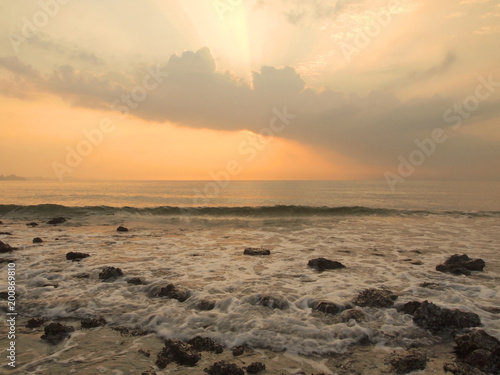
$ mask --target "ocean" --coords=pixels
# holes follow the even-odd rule
[[[410,346],[446,345],[446,341],[415,325],[411,316],[393,309],[361,308],[366,319],[344,321],[337,315],[312,310],[316,301],[330,301],[346,309],[357,294],[365,288],[386,288],[398,295],[397,304],[418,300],[479,314],[484,330],[500,339],[500,258],[500,182],[405,182],[393,194],[384,182],[342,181],[233,181],[222,187],[210,181],[136,182],[72,182],[0,181],[0,232],[0,239],[20,249],[2,256],[16,262],[18,310],[21,321],[40,316],[48,321],[64,321],[77,327],[79,319],[101,316],[107,320],[108,327],[77,331],[65,344],[49,348],[39,340],[42,331],[24,329],[18,348],[19,373],[42,374],[138,373],[140,368],[153,368],[159,340],[169,338],[187,340],[197,335],[208,336],[229,348],[244,344],[253,350],[251,358],[266,359],[270,373],[299,374],[318,370],[327,374],[344,373],[334,364],[358,353],[358,361],[349,365],[364,374],[379,374],[385,364],[380,358],[392,350]],[[458,276],[436,271],[435,267],[452,254],[465,254],[486,261],[485,271]],[[184,302],[155,296],[162,287],[172,283],[188,290],[191,296]],[[319,272],[307,266],[310,259],[322,257],[341,262],[346,269]],[[109,328],[117,325],[152,332],[147,337],[117,339]],[[119,267],[125,275],[114,282],[101,282],[97,276],[105,266]],[[271,256],[251,257],[242,254],[245,247],[269,248]],[[67,261],[64,255],[72,250],[91,254],[80,262]],[[204,373],[200,368],[167,367],[166,373]],[[427,367],[439,367],[452,350],[447,347]],[[199,302],[211,300],[216,306],[207,312],[197,309]],[[137,356],[137,348],[150,345],[152,357]],[[68,221],[54,226],[45,223],[60,215]],[[274,306],[260,304],[263,296],[280,302]],[[127,283],[133,277],[141,277],[143,286]],[[1,276],[0,291],[6,290],[6,276]],[[115,231],[120,224],[130,229],[123,233]],[[44,239],[42,244],[31,243],[36,236]],[[3,348],[7,341],[3,332],[0,341]],[[39,223],[33,227],[25,225],[29,222]],[[6,275],[6,262],[0,271]],[[434,287],[421,286],[425,281]]]

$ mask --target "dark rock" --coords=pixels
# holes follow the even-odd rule
[[[485,375],[485,373],[479,370],[469,366],[463,363],[453,363],[449,362],[444,364],[443,368],[445,372],[449,372],[454,374],[455,375]]]
[[[456,350],[456,354],[458,359],[471,366],[476,367],[484,371],[498,373],[500,370],[500,341],[482,330],[474,330],[464,335],[458,336],[454,339],[457,345]]]
[[[359,323],[359,322],[367,320],[365,315],[362,310],[356,309],[349,309],[344,311],[343,311],[340,316],[341,321],[343,322],[347,322],[350,320],[354,320]]]
[[[13,234],[10,232],[0,232],[0,235],[6,235],[10,236]]]
[[[102,326],[107,324],[106,320],[104,318],[100,317],[96,318],[85,318],[81,320],[81,328],[94,328]]]
[[[180,341],[174,340],[167,340],[161,352],[157,355],[156,365],[161,369],[165,368],[170,363],[174,362],[180,365],[187,366],[195,366],[200,359],[201,359],[201,355],[190,345],[186,343]]]
[[[215,352],[213,353],[219,354],[223,352],[223,346],[219,344],[210,338],[206,337],[204,337],[196,336],[188,341],[187,343],[191,345],[194,349],[200,352],[206,351],[211,352]]]
[[[281,296],[261,295],[258,300],[257,304],[273,309],[278,309],[283,310],[289,307],[289,303],[287,299],[285,297]]]
[[[414,312],[413,319],[414,323],[423,328],[433,331],[440,331],[448,328],[459,329],[471,327],[476,327],[481,325],[480,319],[478,315],[474,313],[461,311],[457,309],[449,310],[451,309],[442,308],[434,304],[427,301],[423,301],[418,309]]]
[[[5,292],[0,292],[0,300],[7,300],[9,296],[9,292],[7,291]],[[15,294],[14,294],[16,298],[19,296],[16,291]]]
[[[244,371],[235,364],[231,363],[228,363],[224,361],[219,361],[203,371],[207,372],[210,375],[244,375]]]
[[[243,355],[245,351],[245,347],[243,346],[236,346],[231,349],[233,356],[239,356]]]
[[[142,374],[140,375],[157,375],[157,373],[156,372],[152,370],[147,370],[149,371],[142,372]]]
[[[55,345],[61,342],[65,339],[69,337],[74,330],[74,328],[69,326],[64,325],[59,323],[51,323],[44,328],[45,334],[41,336],[41,340],[42,339],[54,345]]]
[[[118,327],[113,327],[112,329],[119,332],[124,336],[133,336],[131,337],[143,336],[147,335],[151,332],[138,328],[130,329],[126,327],[120,326],[116,326]]]
[[[0,221],[0,225],[3,225],[3,223],[4,222]]]
[[[79,261],[90,256],[88,253],[74,252],[70,252],[66,254],[66,259],[69,260],[75,261]]]
[[[141,349],[138,350],[138,354],[139,353],[149,358],[151,354],[150,351],[147,351],[141,348]]]
[[[128,228],[121,226],[120,225],[117,229],[118,232],[127,232],[129,231]]]
[[[174,285],[174,284],[170,284],[165,287],[161,288],[160,292],[158,294],[159,297],[166,297],[170,299],[175,299],[179,301],[179,302],[183,302],[187,300],[190,296],[190,291],[184,288],[177,286]]]
[[[79,273],[81,274],[77,274],[72,277],[76,278],[90,278],[90,275],[87,273]]]
[[[4,258],[0,258],[0,264],[13,262],[14,264],[15,262],[15,260],[13,259]]]
[[[366,289],[359,293],[357,297],[352,301],[354,305],[365,307],[375,307],[384,308],[393,306],[394,302],[398,297],[390,291],[385,289]]]
[[[254,362],[247,366],[246,370],[248,374],[256,374],[265,370],[266,368],[265,364],[264,364],[260,362]]]
[[[344,265],[339,262],[330,260],[323,258],[318,258],[310,260],[309,259],[308,266],[317,270],[320,271],[339,269],[346,268]]]
[[[64,217],[57,217],[48,221],[47,224],[55,225],[60,224],[61,224],[67,221]]]
[[[110,267],[105,267],[99,274],[99,279],[103,280],[107,280],[116,279],[124,275],[120,268]]]
[[[1,241],[0,242],[0,253],[4,253],[11,252],[15,250],[17,250],[17,248],[13,247],[10,245]]]
[[[147,283],[140,278],[138,277],[133,277],[127,281],[128,284],[139,285],[144,285]]]
[[[421,302],[415,301],[411,301],[399,306],[396,308],[398,312],[402,312],[406,314],[413,315],[414,315],[415,311],[421,306]]]
[[[341,307],[336,304],[332,302],[320,301],[318,301],[313,303],[312,308],[313,310],[318,311],[319,311],[330,314],[337,314],[341,312]]]
[[[450,257],[442,264],[435,267],[437,271],[449,273],[457,275],[470,275],[470,271],[483,271],[485,266],[485,262],[481,259],[473,259],[469,258],[466,254],[461,255],[455,254]]]
[[[258,248],[246,248],[244,251],[244,255],[259,256],[264,256],[269,255],[271,254],[270,250],[266,249]]]
[[[31,328],[29,329],[37,328],[41,326],[45,323],[45,319],[41,318],[32,318],[28,320],[26,324],[26,328]]]
[[[198,301],[195,307],[197,310],[204,311],[209,311],[214,309],[216,304],[215,301],[204,299],[199,301]]]
[[[411,264],[414,265],[422,265],[425,264],[421,261],[412,261]]]
[[[33,227],[38,226],[38,223],[34,222],[29,222],[31,223],[27,223],[26,226]]]
[[[45,242],[39,237],[37,237],[33,239],[33,243],[41,243]]]
[[[415,349],[411,349],[400,353],[392,353],[389,357],[386,362],[392,367],[397,374],[405,374],[414,371],[421,370],[425,369],[428,359],[426,355],[422,352]]]
[[[432,282],[424,282],[418,285],[420,286],[420,287],[432,289],[436,289],[438,290],[442,288],[439,285],[439,284]]]

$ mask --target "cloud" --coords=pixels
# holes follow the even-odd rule
[[[422,80],[427,79],[431,77],[445,73],[455,64],[457,60],[457,56],[453,51],[449,51],[445,56],[441,63],[433,66],[426,70],[422,72],[414,71],[410,73],[410,77],[418,80]]]

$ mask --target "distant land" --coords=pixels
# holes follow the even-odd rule
[[[7,176],[1,175],[0,176],[0,181],[22,181],[27,179],[24,177],[17,176],[13,174]]]

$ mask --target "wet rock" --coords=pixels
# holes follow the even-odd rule
[[[117,229],[118,232],[128,232],[129,230],[128,228],[121,226],[120,225]]]
[[[421,302],[415,301],[411,301],[396,307],[397,311],[405,313],[405,314],[414,315],[415,311],[421,306]]]
[[[245,347],[243,346],[236,346],[231,349],[233,356],[239,356],[243,355],[245,351]]]
[[[216,304],[215,301],[211,300],[204,299],[199,301],[198,301],[195,307],[197,310],[204,311],[209,311],[214,309]]]
[[[346,268],[344,265],[339,262],[330,260],[323,258],[318,258],[310,260],[309,259],[308,266],[315,269],[319,271],[332,270]]]
[[[37,237],[33,239],[33,243],[35,244],[36,243],[41,243],[45,242],[41,239],[43,238]]]
[[[414,312],[413,319],[414,323],[420,327],[434,331],[440,331],[448,328],[459,329],[471,327],[476,327],[481,325],[480,319],[478,315],[474,313],[461,311],[457,309],[449,310],[451,309],[442,308],[434,304],[427,301],[423,301],[418,309]]]
[[[57,217],[48,221],[47,224],[55,225],[65,223],[67,220],[63,217]]]
[[[90,256],[88,253],[74,252],[70,252],[66,254],[66,259],[69,260],[75,261],[79,261]]]
[[[345,323],[349,321],[350,320],[354,320],[359,323],[359,322],[367,320],[365,315],[362,310],[356,309],[349,309],[344,311],[343,311],[340,316],[341,321]]]
[[[457,358],[468,365],[475,367],[487,372],[500,373],[500,341],[482,330],[475,330],[463,335],[455,337],[455,341],[457,345],[456,350]]]
[[[64,340],[69,337],[74,330],[74,328],[70,326],[66,326],[60,323],[51,323],[44,328],[44,334],[40,338],[54,345],[58,344]]]
[[[210,338],[206,337],[196,336],[188,341],[187,343],[191,345],[194,349],[200,352],[206,351],[211,352],[215,352],[213,353],[219,354],[223,352],[223,346],[219,344]]]
[[[386,361],[386,363],[390,365],[397,374],[405,374],[414,371],[421,370],[425,369],[428,359],[426,355],[422,352],[415,349],[410,350],[398,353],[392,353]]]
[[[459,363],[449,362],[444,364],[443,369],[445,372],[449,372],[455,375],[486,375],[485,373],[479,370],[469,366],[463,363]]]
[[[226,362],[224,361],[220,361],[215,363],[208,368],[205,368],[204,371],[208,373],[210,375],[244,375],[244,371],[235,364]]]
[[[450,257],[442,264],[436,266],[436,270],[441,272],[450,273],[456,275],[470,275],[471,271],[483,271],[485,266],[485,262],[481,259],[473,259],[469,258],[466,254],[461,255],[455,254]]]
[[[25,326],[26,328],[30,328],[31,329],[40,327],[45,323],[45,319],[41,318],[32,318],[28,320]]]
[[[144,285],[147,283],[140,278],[138,277],[132,277],[134,278],[130,278],[127,282],[128,284],[139,285]]]
[[[264,364],[260,362],[254,362],[247,366],[246,370],[248,374],[256,374],[265,370],[266,368],[265,364]]]
[[[337,314],[341,312],[341,307],[336,304],[332,302],[321,301],[317,301],[312,304],[312,309],[315,311],[319,311],[330,314]]]
[[[110,267],[105,267],[99,274],[99,279],[104,280],[113,280],[123,276],[123,272],[120,268]]]
[[[15,250],[17,250],[17,248],[13,247],[10,245],[1,241],[0,242],[0,253],[4,253],[11,252]]]
[[[87,273],[80,273],[73,276],[75,278],[79,278],[81,279],[86,278],[90,278],[90,275]]]
[[[180,365],[187,366],[195,366],[200,359],[201,359],[201,355],[190,345],[186,343],[180,341],[174,340],[166,340],[165,345],[157,357],[156,364],[161,370],[171,363],[174,362]]]
[[[99,318],[85,318],[81,320],[81,328],[86,328],[86,329],[99,327],[102,326],[106,325],[107,323],[105,319],[101,317],[97,317]]]
[[[138,350],[138,354],[139,353],[149,358],[151,354],[149,350],[147,351],[141,348],[141,349]]]
[[[271,254],[270,250],[261,248],[246,248],[244,251],[244,255],[259,256],[264,256],[269,255]]]
[[[31,223],[27,223],[26,226],[33,227],[39,226],[38,225],[38,223],[34,222],[29,222]]]
[[[398,298],[395,294],[388,290],[384,289],[366,289],[359,293],[357,297],[352,301],[354,305],[362,307],[372,307],[385,308],[390,307],[394,305],[394,301]]]
[[[128,327],[118,326],[117,327],[113,327],[112,329],[119,332],[124,336],[133,336],[131,337],[143,336],[147,335],[151,332],[138,328],[129,329]]]
[[[190,296],[190,291],[184,288],[177,286],[174,285],[174,284],[170,284],[165,287],[161,288],[160,292],[158,294],[159,297],[166,297],[170,299],[175,299],[179,301],[179,302],[183,302],[187,300]]]
[[[283,310],[289,307],[289,305],[288,301],[285,297],[281,296],[280,296],[263,295],[258,298],[257,304],[273,309],[278,309]]]

